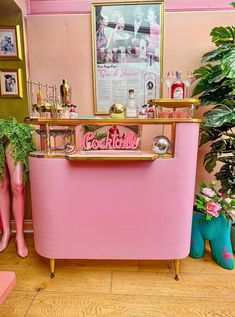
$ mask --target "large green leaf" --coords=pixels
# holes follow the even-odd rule
[[[231,44],[227,45],[222,45],[216,49],[207,53],[203,55],[201,62],[203,63],[208,62],[220,61],[226,52],[227,53],[231,48]]]
[[[216,165],[218,154],[219,153],[210,152],[206,154],[204,158],[204,165],[207,172],[211,173],[215,167]]]
[[[233,89],[228,82],[226,85],[223,85],[224,81],[223,81],[220,83],[207,84],[206,90],[202,92],[201,96],[199,98],[201,102],[202,105],[216,104],[221,103],[226,99],[230,98]],[[196,92],[196,86],[193,92],[193,93]]]
[[[205,125],[208,127],[219,127],[226,123],[234,123],[235,125],[235,102],[233,101],[232,100],[230,106],[227,101],[227,104],[221,104],[215,107],[211,110],[206,113],[205,116]]]
[[[235,194],[235,166],[234,164],[226,163],[221,167],[220,171],[215,174],[216,179],[220,181],[221,183],[222,188],[221,192],[227,193],[229,189],[232,192],[230,193]]]
[[[210,141],[214,141],[220,138],[224,135],[231,137],[229,133],[225,133],[228,131],[233,127],[232,124],[224,124],[220,127],[215,128],[209,127],[207,127],[203,124],[201,124],[200,129],[201,135],[200,146]]]
[[[226,53],[224,57],[222,58],[221,63],[221,67],[223,75],[229,78],[234,79],[235,79],[235,45],[233,45],[230,50],[230,51]]]
[[[225,44],[234,44],[235,40],[235,27],[231,26],[233,27],[227,26],[229,27],[217,27],[213,28],[210,34],[212,37],[212,42],[213,42],[218,46]]]

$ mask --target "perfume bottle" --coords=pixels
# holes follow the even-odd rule
[[[147,118],[155,118],[155,110],[153,105],[149,105],[147,111]]]
[[[77,114],[75,109],[76,107],[77,106],[72,104],[71,107],[70,111],[69,112],[69,118],[72,119],[77,119],[78,118],[78,114]]]
[[[185,84],[182,81],[181,77],[181,73],[178,71],[176,71],[176,81],[172,84],[171,89],[171,98],[174,99],[183,99],[184,97],[185,88]]]
[[[144,94],[144,98],[143,103],[146,104],[148,103],[148,100],[157,98],[156,97],[156,81],[157,77],[156,76],[156,72],[154,72],[153,65],[153,57],[151,54],[149,57],[147,66],[144,72],[143,73]]]
[[[135,90],[131,89],[129,91],[129,97],[127,105],[126,113],[126,117],[137,117],[138,109],[138,108],[134,99],[134,91]]]
[[[143,105],[141,108],[141,111],[140,109],[138,117],[141,118],[147,118],[147,105]]]

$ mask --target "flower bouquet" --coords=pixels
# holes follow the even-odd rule
[[[210,222],[213,217],[217,218],[220,215],[224,215],[227,220],[235,221],[235,197],[228,192],[227,194],[221,193],[216,190],[216,182],[211,182],[208,187],[205,183],[200,183],[200,189],[199,193],[195,197],[195,202],[196,210],[205,214],[205,220]]]

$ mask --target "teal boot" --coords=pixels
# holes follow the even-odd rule
[[[193,218],[191,243],[190,256],[194,258],[201,258],[204,256],[205,248],[205,241],[209,240],[211,250],[214,261],[222,267],[226,269],[232,270],[234,267],[234,259],[232,250],[230,234],[231,230],[231,225],[222,214],[217,218],[214,217],[209,221],[204,220],[205,214],[197,212],[194,212]]]

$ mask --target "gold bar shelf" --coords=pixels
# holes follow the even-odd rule
[[[119,119],[115,118],[103,117],[96,118],[96,117],[85,118],[83,117],[76,119],[59,119],[47,118],[43,118],[25,117],[25,123],[36,125],[65,126],[75,126],[87,124],[105,125],[116,124],[124,125],[131,124],[141,124],[145,125],[160,124],[184,123],[201,123],[203,120],[196,118],[163,118],[165,119],[159,118],[149,119],[129,118]]]
[[[61,159],[61,158],[65,159],[69,161],[153,161],[157,159],[168,159],[173,157],[173,156],[169,154],[159,156],[155,153],[151,152],[140,151],[142,152],[128,154],[124,153],[120,153],[115,155],[111,154],[83,153],[70,154],[70,155],[60,152],[48,154],[42,151],[34,151],[36,152],[31,152],[29,156],[31,157],[40,158],[54,158]]]

